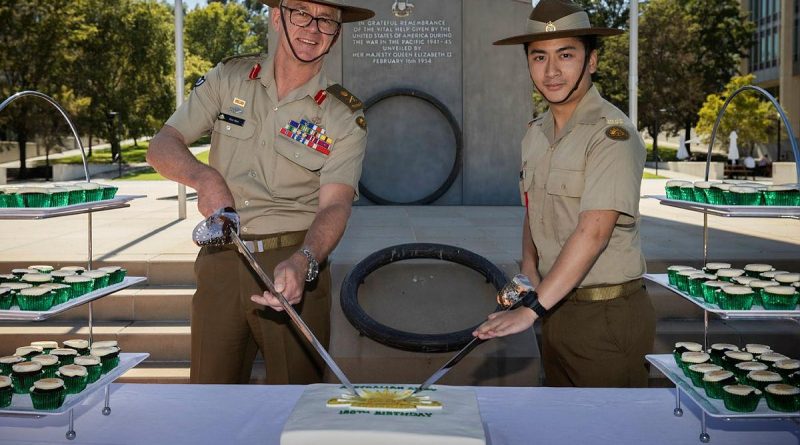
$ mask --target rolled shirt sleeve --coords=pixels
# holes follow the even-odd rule
[[[186,143],[191,144],[211,130],[222,107],[220,95],[221,72],[224,68],[224,64],[220,63],[197,81],[189,97],[173,114],[167,121],[166,124],[178,130],[184,137]]]
[[[358,199],[358,185],[361,175],[367,140],[367,130],[359,126],[356,122],[356,118],[363,118],[363,113],[360,111],[356,113],[347,113],[344,124],[348,134],[336,142],[320,173],[320,186],[332,183],[350,185],[355,191],[355,199]]]

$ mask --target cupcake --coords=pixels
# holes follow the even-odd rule
[[[55,283],[62,283],[66,277],[78,275],[75,271],[65,270],[57,270],[50,273],[51,277]]]
[[[122,268],[118,266],[107,266],[98,268],[98,270],[106,272],[109,276],[109,285],[117,284],[122,282],[128,270]]]
[[[731,185],[717,182],[711,184],[710,188],[704,190],[706,195],[707,200],[709,204],[718,205],[727,205],[725,193],[729,193],[730,186]]]
[[[14,355],[22,357],[27,361],[29,361],[35,356],[43,354],[43,349],[38,346],[24,346],[17,348]]]
[[[64,381],[57,378],[46,378],[36,381],[30,389],[30,393],[34,408],[38,410],[53,410],[62,406],[65,400],[66,392]]]
[[[749,310],[752,308],[754,296],[754,292],[750,287],[731,285],[723,288],[717,296],[719,307],[724,310]]]
[[[62,271],[72,272],[78,275],[82,274],[86,269],[84,267],[80,266],[66,266],[59,269]]]
[[[770,351],[759,355],[756,358],[757,360],[766,364],[771,367],[773,365],[777,362],[783,360],[789,359],[791,358],[782,354]]]
[[[38,274],[39,272],[38,270],[26,268],[18,268],[12,270],[12,274],[19,280],[22,276],[29,274]]]
[[[76,394],[84,390],[87,386],[88,374],[87,367],[72,364],[70,365],[61,366],[58,371],[58,376],[64,381],[67,394]]]
[[[684,201],[693,202],[698,202],[697,194],[696,196],[695,192],[694,185],[690,183],[689,184],[681,185],[679,189],[680,196],[680,200]],[[703,192],[703,198],[705,198],[705,194]]]
[[[767,264],[748,264],[743,267],[746,273],[749,277],[759,278],[760,274],[766,272],[770,271],[775,270],[771,265]]]
[[[77,365],[84,366],[87,370],[87,383],[90,384],[96,382],[100,378],[103,373],[102,370],[102,366],[100,358],[92,355],[85,355],[74,358],[74,364]]]
[[[698,273],[691,274],[688,279],[688,286],[689,294],[693,297],[700,299],[704,299],[703,292],[702,283],[707,281],[711,281],[716,279],[716,275],[707,274],[703,272],[696,272]]]
[[[787,379],[787,383],[797,387],[800,387],[800,371],[790,374]]]
[[[17,295],[17,302],[21,310],[26,311],[46,311],[51,308],[55,296],[53,292],[45,288],[40,288],[35,288],[21,289]]]
[[[105,374],[115,368],[119,363],[119,347],[92,347],[90,351],[90,355],[100,358],[102,365],[102,373]]]
[[[709,362],[710,358],[710,354],[703,352],[683,352],[680,359],[683,364],[681,367],[683,372],[686,377],[689,377],[688,367],[695,364],[700,364]]]
[[[762,392],[752,386],[742,385],[727,385],[723,387],[723,399],[725,407],[730,411],[739,412],[753,412],[757,408]]]
[[[107,348],[118,347],[118,341],[116,340],[105,340],[103,341],[96,341],[92,343],[91,347],[94,348]]]
[[[73,349],[77,351],[78,355],[87,355],[89,351],[89,341],[82,339],[74,339],[70,340],[67,340],[63,342],[64,347],[67,348]]]
[[[674,346],[673,353],[676,363],[679,367],[683,367],[683,363],[681,360],[681,355],[686,352],[702,352],[702,345],[698,343],[692,342],[676,342]]]
[[[693,267],[680,265],[671,265],[667,269],[669,284],[674,287],[677,287],[677,272],[685,270],[695,270]]]
[[[12,274],[0,274],[0,284],[10,282],[16,282],[18,281],[18,277],[16,275]]]
[[[767,345],[757,344],[746,344],[745,348],[744,350],[752,354],[756,355],[760,355],[765,353],[772,352],[771,347]]]
[[[771,310],[794,310],[797,306],[800,295],[794,287],[790,286],[773,286],[771,287],[767,287],[762,290],[762,302],[764,309]]]
[[[118,189],[117,187],[109,185],[104,184],[103,186],[102,184],[102,193],[103,191],[102,198],[104,200],[109,200],[114,198]]]
[[[110,278],[106,272],[97,270],[91,270],[83,273],[82,276],[87,277],[94,279],[93,290],[97,290],[108,286],[109,278]]]
[[[76,276],[64,277],[64,283],[70,285],[72,288],[72,293],[74,299],[93,291],[94,285],[94,279],[89,277],[85,277],[81,275]]]
[[[740,383],[746,383],[748,374],[753,371],[768,371],[768,366],[762,362],[754,361],[748,361],[746,362],[740,362],[736,364],[733,370],[732,370]]]
[[[30,268],[28,269],[33,269],[39,271],[40,273],[47,274],[51,273],[54,269],[54,267],[49,265],[32,265],[28,267]]]
[[[692,185],[692,183],[688,181],[678,180],[670,180],[666,182],[666,195],[668,199],[678,200],[682,199],[681,191],[681,187],[685,185]]]
[[[783,286],[791,286],[795,282],[800,281],[800,273],[787,273],[783,274],[778,274],[773,279],[779,283]]]
[[[732,344],[724,343],[714,343],[709,350],[712,362],[718,365],[723,366],[723,359],[725,351],[739,351],[738,346]]]
[[[729,205],[757,206],[761,204],[762,196],[760,190],[757,188],[749,186],[734,186],[730,188],[730,195],[728,195]]]
[[[705,302],[709,304],[718,304],[718,291],[726,287],[732,286],[733,284],[728,282],[720,281],[707,281],[703,283],[702,282],[701,286],[703,290],[703,297]]]
[[[783,384],[771,384],[766,386],[764,391],[768,407],[775,411],[797,413],[800,409],[800,388],[791,385]]]
[[[59,347],[58,342],[54,341],[35,341],[31,342],[30,346],[38,347],[42,349],[42,354],[49,354],[53,349],[57,349]]]
[[[733,266],[729,263],[716,262],[712,262],[706,264],[703,269],[707,273],[716,275],[716,272],[721,269],[728,269]]]
[[[88,182],[82,182],[75,185],[84,189],[86,202],[98,201],[103,199],[103,193],[102,186],[96,183]]]
[[[71,299],[72,291],[72,287],[68,285],[61,283],[47,283],[37,287],[49,289],[54,293],[53,306],[56,306],[65,303]]]
[[[696,202],[705,203],[709,203],[708,198],[708,191],[711,187],[712,183],[708,181],[697,181],[693,183],[694,187],[694,197]]]
[[[65,206],[69,204],[69,197],[70,193],[69,189],[63,187],[55,186],[50,187],[46,190],[50,196],[50,207],[60,207]]]
[[[788,379],[790,375],[800,370],[800,360],[790,359],[786,359],[777,361],[773,364],[771,369],[781,375],[784,379]]]
[[[78,354],[76,350],[69,348],[59,348],[51,351],[50,354],[57,357],[61,365],[68,365],[73,364],[74,358],[78,356]]]
[[[685,293],[689,293],[689,277],[698,273],[703,273],[697,270],[691,269],[693,270],[682,270],[677,272],[676,279],[676,285],[679,290]]]
[[[691,379],[694,386],[703,388],[703,378],[705,374],[710,372],[724,370],[721,366],[709,363],[704,363],[700,364],[694,364],[687,367],[688,374]]]
[[[775,383],[779,383],[783,380],[780,374],[770,371],[752,371],[747,374],[746,379],[749,385],[753,386],[763,391],[767,385]]]
[[[72,185],[68,185],[64,187],[69,190],[69,197],[68,204],[71,205],[77,204],[81,204],[86,202],[85,192],[83,188]]]
[[[32,358],[31,361],[38,363],[42,366],[42,378],[51,378],[55,377],[57,371],[60,365],[59,361],[57,356],[46,354],[42,354],[44,355],[39,355]]]
[[[731,282],[735,278],[744,275],[745,271],[743,269],[727,268],[716,270],[716,274],[719,281]]]
[[[753,361],[754,356],[751,353],[743,351],[725,351],[723,355],[722,366],[727,370],[733,371],[738,363],[744,362],[748,362]]]
[[[754,304],[759,304],[757,305],[763,306],[763,289],[767,287],[776,286],[779,284],[775,281],[763,280],[754,280],[747,284],[754,290]]]
[[[796,206],[800,205],[800,191],[795,184],[786,184],[784,185],[775,185],[769,186],[766,190],[762,192],[766,205],[771,206]]]
[[[26,361],[22,356],[15,355],[0,357],[0,375],[5,375],[7,376],[11,374],[13,365],[19,363]]]
[[[703,378],[703,383],[706,395],[711,398],[716,399],[723,399],[723,388],[727,385],[736,385],[736,380],[732,372],[724,370],[719,371],[713,371],[705,374]]]
[[[749,286],[750,283],[754,281],[759,281],[759,279],[750,276],[744,275],[732,279],[732,283],[738,285]]]
[[[787,271],[777,270],[772,270],[770,271],[764,272],[760,274],[760,278],[766,280],[773,280],[776,275],[791,273]]]
[[[0,376],[0,408],[4,408],[10,406],[12,400],[13,394],[13,388],[11,378],[7,376]]]
[[[35,362],[26,362],[28,361],[19,363],[13,365],[11,376],[14,388],[14,392],[18,394],[27,394],[34,382],[42,377],[42,365]]]
[[[11,289],[4,287],[0,287],[0,310],[9,310],[12,306],[14,299],[14,294]]]

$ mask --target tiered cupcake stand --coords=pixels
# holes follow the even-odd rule
[[[79,393],[67,395],[63,405],[59,409],[47,411],[34,409],[30,398],[15,394],[9,407],[0,408],[0,416],[19,416],[37,418],[54,415],[69,414],[69,424],[66,438],[72,440],[77,436],[74,427],[74,409],[93,394],[101,389],[104,389],[104,406],[101,413],[107,416],[111,414],[109,384],[146,359],[149,353],[120,353],[120,364]],[[92,269],[93,258],[92,249],[92,213],[130,207],[129,201],[142,196],[119,196],[113,199],[52,208],[0,208],[0,220],[35,220],[82,214],[86,214],[88,219],[87,269]],[[44,311],[0,310],[0,321],[40,321],[48,319],[70,309],[88,303],[89,307],[88,321],[89,333],[89,342],[93,343],[93,301],[121,290],[146,281],[146,277],[125,277],[122,282],[99,289]],[[25,96],[33,96],[44,100],[56,108],[68,124],[81,151],[86,181],[90,180],[84,148],[74,125],[63,108],[54,100],[48,96],[35,91],[24,91],[11,96],[0,104],[0,112],[16,100]]]
[[[800,413],[784,413],[770,410],[762,398],[755,412],[745,413],[735,412],[727,409],[722,400],[708,398],[703,390],[694,386],[690,378],[686,377],[676,363],[671,354],[647,355],[646,359],[676,385],[676,400],[673,415],[682,417],[681,396],[682,392],[701,408],[701,433],[698,439],[705,444],[711,440],[707,430],[707,416],[728,420],[749,419],[790,419],[800,424]],[[648,196],[659,201],[664,205],[702,213],[704,218],[703,243],[703,253],[704,265],[708,260],[708,215],[727,217],[770,218],[779,218],[800,219],[800,207],[714,205],[668,199],[664,196]],[[667,274],[646,274],[645,277],[698,306],[704,310],[704,348],[708,350],[709,344],[708,337],[709,313],[713,313],[720,318],[728,320],[747,320],[786,319],[800,323],[800,310],[765,310],[756,308],[748,311],[740,310],[723,310],[716,306],[695,298],[669,285]],[[800,151],[790,124],[784,112],[773,96],[761,88],[753,86],[745,86],[733,93],[724,104],[716,120],[708,150],[705,180],[708,181],[710,166],[711,152],[719,125],[727,107],[734,97],[745,91],[755,91],[767,97],[777,109],[786,127],[796,161],[797,177],[800,182]]]

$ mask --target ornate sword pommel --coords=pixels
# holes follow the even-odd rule
[[[499,292],[497,295],[497,303],[504,309],[510,308],[523,299],[526,294],[535,291],[528,277],[522,274],[518,274],[511,279]]]

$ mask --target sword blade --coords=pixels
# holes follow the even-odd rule
[[[258,263],[244,243],[235,231],[231,230],[231,236],[238,249],[247,260],[252,268],[256,273],[271,294],[275,295],[297,329],[317,351],[331,370],[339,380],[354,396],[360,396],[356,389],[316,337],[308,326],[280,292],[276,291],[273,283]]]

